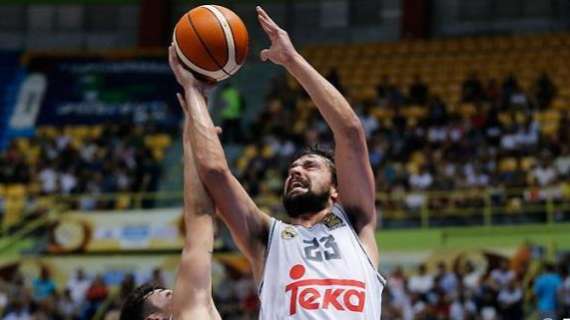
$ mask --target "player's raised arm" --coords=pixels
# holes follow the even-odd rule
[[[191,73],[184,69],[180,64],[172,46],[169,51],[169,62],[179,84],[184,87],[189,123],[189,134],[199,177],[210,195],[223,220],[228,226],[234,239],[242,252],[250,261],[254,268],[254,273],[256,277],[260,276],[267,237],[269,231],[270,219],[267,215],[260,211],[253,201],[230,171],[223,149],[208,111],[204,95],[199,83],[195,80]]]
[[[349,214],[355,229],[363,242],[370,257],[377,263],[377,249],[374,237],[374,231],[376,226],[375,189],[373,173],[369,161],[365,134],[358,117],[341,93],[311,66],[295,49],[287,33],[276,24],[262,8],[257,7],[258,19],[262,27],[269,37],[271,42],[271,47],[261,51],[261,60],[269,60],[286,68],[297,80],[307,92],[332,130],[335,142],[335,160],[337,168],[339,200]]]
[[[211,266],[214,238],[214,219],[215,209],[213,203],[199,178],[189,137],[190,133],[186,108],[183,98],[178,96],[180,103],[186,115],[183,133],[184,167],[184,220],[186,232],[184,246],[180,262],[173,295],[173,310],[176,319],[221,319],[214,305],[212,298]]]

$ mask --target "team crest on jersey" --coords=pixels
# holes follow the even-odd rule
[[[297,230],[292,226],[286,226],[281,233],[281,237],[285,240],[288,240],[293,238],[297,236]]]
[[[340,227],[344,226],[346,224],[339,217],[332,213],[330,213],[325,217],[323,218],[322,222],[328,229],[333,230]]]

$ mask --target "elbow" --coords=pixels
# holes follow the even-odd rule
[[[349,141],[366,141],[366,135],[363,127],[358,116],[353,119],[347,120],[342,130],[342,136],[348,138]]]
[[[201,163],[199,167],[198,173],[202,182],[207,186],[220,181],[225,176],[230,173],[230,170],[226,164],[218,163],[220,164],[212,163]]]

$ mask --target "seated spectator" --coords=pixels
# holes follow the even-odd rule
[[[562,178],[570,178],[570,148],[567,144],[563,144],[561,147],[561,154],[556,158],[554,162],[554,166],[557,172],[560,176]]]
[[[514,279],[509,282],[510,283],[499,292],[497,300],[499,304],[500,314],[502,320],[514,320],[523,319],[523,293],[521,288],[517,284]]]
[[[450,297],[457,295],[459,288],[459,283],[457,277],[454,273],[447,270],[447,266],[444,262],[440,262],[437,266],[437,273],[435,276],[435,281],[440,290],[442,290],[444,294]]]
[[[426,166],[422,166],[419,172],[411,174],[409,180],[409,184],[413,190],[425,190],[430,188],[433,183],[433,177]]]
[[[486,100],[490,102],[492,104],[498,104],[500,100],[501,96],[500,90],[496,79],[494,78],[493,78],[489,80],[485,89],[485,96]]]
[[[433,275],[428,274],[426,265],[422,264],[418,268],[418,273],[415,275],[410,277],[408,283],[408,290],[413,293],[416,293],[420,295],[426,295],[434,286],[434,280]]]
[[[556,181],[557,177],[557,173],[552,165],[550,160],[543,160],[532,170],[531,174],[532,178],[536,180],[541,187],[549,186]]]
[[[427,84],[422,80],[420,76],[416,74],[412,83],[409,89],[409,100],[410,104],[421,105],[426,105],[429,94],[429,90]]]
[[[490,276],[491,283],[495,290],[499,291],[506,287],[510,283],[515,279],[515,275],[514,271],[510,270],[507,260],[502,260],[498,268],[492,270]]]
[[[536,103],[539,109],[547,109],[550,105],[552,100],[556,95],[557,90],[554,84],[550,78],[547,73],[543,72],[536,80],[533,87],[533,93],[536,100]]]
[[[509,109],[511,106],[511,104],[513,96],[516,92],[520,92],[520,88],[517,80],[514,74],[510,73],[504,80],[502,86],[502,91],[501,95],[502,99],[502,108],[505,109]]]
[[[462,102],[477,102],[481,100],[483,96],[483,89],[482,84],[476,72],[472,71],[462,85]]]

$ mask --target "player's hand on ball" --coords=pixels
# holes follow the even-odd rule
[[[176,51],[173,45],[169,45],[169,63],[170,67],[173,72],[178,83],[185,88],[189,86],[193,86],[198,82],[192,74],[192,73],[185,69],[181,64],[177,56]]]
[[[257,6],[258,19],[261,26],[269,37],[271,42],[271,45],[269,49],[265,49],[261,51],[261,57],[262,61],[270,60],[273,63],[281,65],[285,65],[293,59],[297,53],[286,31],[280,28],[260,6]]]

